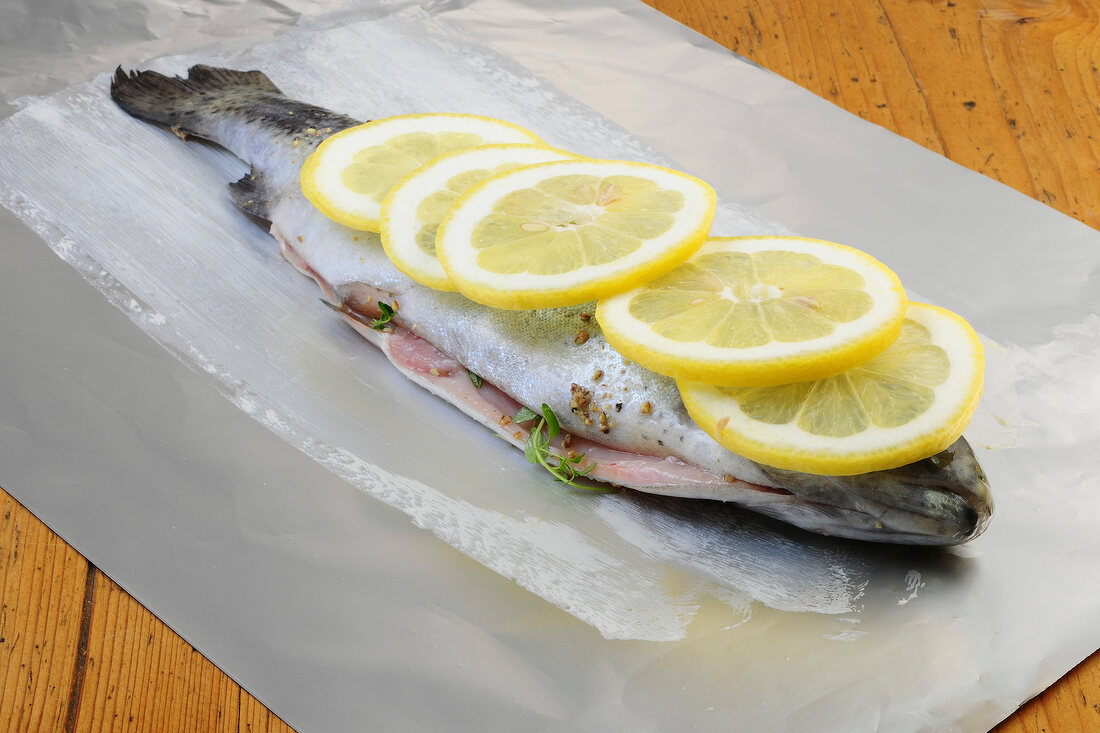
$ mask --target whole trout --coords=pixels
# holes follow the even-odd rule
[[[263,73],[199,66],[192,67],[186,79],[147,71],[115,73],[110,92],[115,102],[133,117],[168,128],[181,138],[195,137],[218,143],[252,166],[249,174],[227,186],[230,198],[244,211],[267,222],[286,259],[317,282],[326,300],[409,377],[519,447],[526,442],[528,428],[510,422],[519,405],[550,405],[566,433],[554,445],[561,454],[583,454],[592,478],[645,492],[733,502],[815,532],[872,541],[935,545],[959,544],[981,534],[993,514],[988,483],[968,444],[961,438],[940,454],[901,468],[846,477],[827,477],[769,468],[727,451],[689,418],[673,381],[625,360],[606,343],[589,306],[524,312],[497,310],[472,302],[460,294],[429,289],[401,274],[386,257],[376,234],[355,231],[329,220],[302,196],[298,176],[304,160],[324,138],[361,121],[286,97]],[[370,325],[380,315],[379,301],[393,307],[396,316],[380,331]]]

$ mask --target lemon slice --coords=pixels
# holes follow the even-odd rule
[[[909,306],[899,339],[877,357],[840,375],[820,380],[766,388],[715,386],[681,380],[677,385],[690,415],[709,434],[730,450],[765,465],[823,475],[849,475],[897,467],[937,454],[961,436],[979,400],[983,383],[984,359],[981,343],[968,323],[952,312],[930,305],[914,303]]]
[[[415,168],[444,153],[491,143],[541,143],[540,139],[528,130],[504,121],[475,115],[440,113],[404,115],[386,118],[347,129],[325,139],[303,164],[300,180],[303,192],[307,199],[333,220],[359,230],[378,232],[381,205],[390,188]]]
[[[545,146],[512,144],[508,145],[490,145],[456,151],[439,157],[414,170],[391,189],[382,204],[380,224],[382,245],[395,266],[417,282],[439,290],[456,290],[436,256],[436,232],[444,216],[460,195],[474,185],[490,177],[519,167],[579,157],[570,153]]]
[[[686,174],[652,165],[622,161],[582,159],[545,163],[510,171],[487,180],[466,192],[452,207],[438,230],[436,243],[439,260],[459,291],[479,303],[506,309],[531,309],[574,305],[625,290],[669,270],[689,256],[703,242],[713,217],[716,196],[709,184]]]
[[[596,316],[609,343],[623,355],[654,371],[679,379],[746,386],[765,386],[816,379],[837,374],[882,352],[899,334],[906,305],[906,295],[895,273],[869,255],[844,245],[818,240],[790,237],[710,238],[691,258],[663,276],[597,304]]]

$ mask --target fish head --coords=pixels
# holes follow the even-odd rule
[[[962,437],[946,449],[928,458],[898,468],[850,476],[820,476],[761,466],[766,475],[792,494],[786,507],[774,515],[791,522],[793,513],[800,515],[795,523],[807,529],[835,536],[889,543],[930,545],[954,545],[969,541],[984,532],[993,512],[993,501],[987,479],[970,446]]]

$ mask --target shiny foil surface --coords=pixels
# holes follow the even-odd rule
[[[1097,456],[1100,336],[1100,235],[1075,221],[830,105],[635,2],[195,3],[0,0],[0,93],[10,105],[0,127],[0,213],[6,259],[0,271],[0,485],[285,720],[300,730],[669,730],[985,730],[1100,646],[1100,460]],[[713,234],[754,221],[754,233],[795,233],[841,241],[868,251],[899,273],[911,296],[961,312],[983,336],[988,363],[985,395],[967,434],[989,476],[998,508],[987,534],[960,548],[935,550],[878,546],[811,535],[733,507],[632,494],[596,497],[566,491],[526,464],[522,455],[403,377],[320,303],[317,289],[280,258],[273,238],[231,206],[224,188],[247,168],[224,152],[133,121],[106,96],[115,65],[182,73],[194,62],[264,70],[288,95],[364,119],[412,112],[455,111],[497,116],[529,127],[552,144],[590,155],[676,166],[715,185],[720,201]]]

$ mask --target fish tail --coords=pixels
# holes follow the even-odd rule
[[[141,120],[168,127],[182,137],[189,135],[205,136],[202,121],[224,104],[226,98],[239,93],[282,96],[281,92],[264,73],[255,70],[241,71],[196,64],[189,69],[187,78],[171,77],[152,71],[125,71],[119,66],[111,82],[110,96],[127,113]]]
[[[251,165],[251,172],[229,186],[229,196],[243,211],[263,219],[270,219],[271,202],[287,181],[287,171],[292,171],[291,179],[297,186],[297,171],[305,158],[328,135],[358,124],[356,120],[307,103],[289,99],[260,71],[241,71],[202,65],[190,67],[186,78],[168,76],[152,71],[125,71],[119,66],[111,82],[111,97],[123,111],[138,119],[169,128],[182,139],[197,137],[216,143]]]

